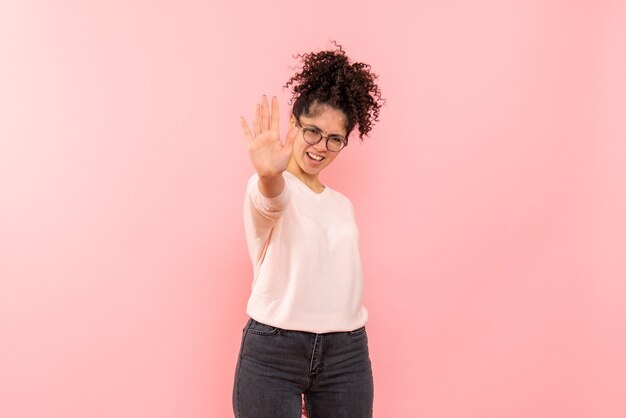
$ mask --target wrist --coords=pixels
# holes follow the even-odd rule
[[[274,181],[279,178],[282,177],[282,172],[259,172],[257,173],[259,178],[260,179],[265,182],[270,182]]]

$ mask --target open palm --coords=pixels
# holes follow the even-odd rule
[[[278,101],[275,95],[272,99],[271,114],[270,114],[267,97],[263,96],[261,105],[257,104],[253,121],[254,137],[250,130],[246,121],[242,116],[241,121],[241,126],[248,143],[248,149],[250,157],[255,169],[260,177],[278,175],[285,171],[290,160],[293,149],[293,143],[298,131],[296,127],[292,126],[287,135],[285,143],[280,140],[279,125],[279,116]]]

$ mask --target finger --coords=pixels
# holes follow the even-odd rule
[[[240,117],[240,120],[243,133],[247,140],[248,144],[252,144],[251,143],[253,139],[252,134],[244,117]]]
[[[260,112],[260,106],[261,105],[257,104],[255,110],[255,112],[253,122],[253,127],[255,135],[255,137],[259,135],[261,133]]]
[[[272,96],[271,117],[271,130],[275,132],[279,132],[279,109],[278,100],[276,96]]]
[[[266,131],[269,130],[270,125],[269,112],[268,100],[266,95],[263,95],[261,107],[261,127],[262,131]]]

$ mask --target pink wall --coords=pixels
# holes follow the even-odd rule
[[[252,169],[239,128],[239,115],[249,116],[260,94],[278,94],[286,118],[288,93],[280,88],[291,73],[292,54],[331,46],[329,39],[337,39],[354,59],[369,62],[380,75],[380,84],[388,103],[372,136],[361,145],[354,140],[323,179],[353,199],[361,231],[377,417],[480,418],[614,418],[626,416],[626,195],[625,140],[626,8],[623,2],[511,1],[379,3],[359,1],[277,2],[219,6],[197,1],[4,1],[0,6],[0,411],[2,418],[231,417],[231,387],[251,279],[241,217],[243,188]]]

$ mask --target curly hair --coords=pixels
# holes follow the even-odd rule
[[[374,81],[379,77],[371,71],[371,67],[367,64],[358,62],[350,63],[341,45],[333,42],[337,48],[332,51],[325,51],[300,54],[293,56],[302,61],[301,71],[297,73],[285,84],[284,88],[291,87],[293,95],[289,105],[293,104],[293,113],[295,117],[314,115],[325,105],[342,111],[347,119],[347,131],[348,135],[357,124],[361,141],[371,130],[374,123],[378,121],[380,109],[384,101],[381,96],[380,89]]]

